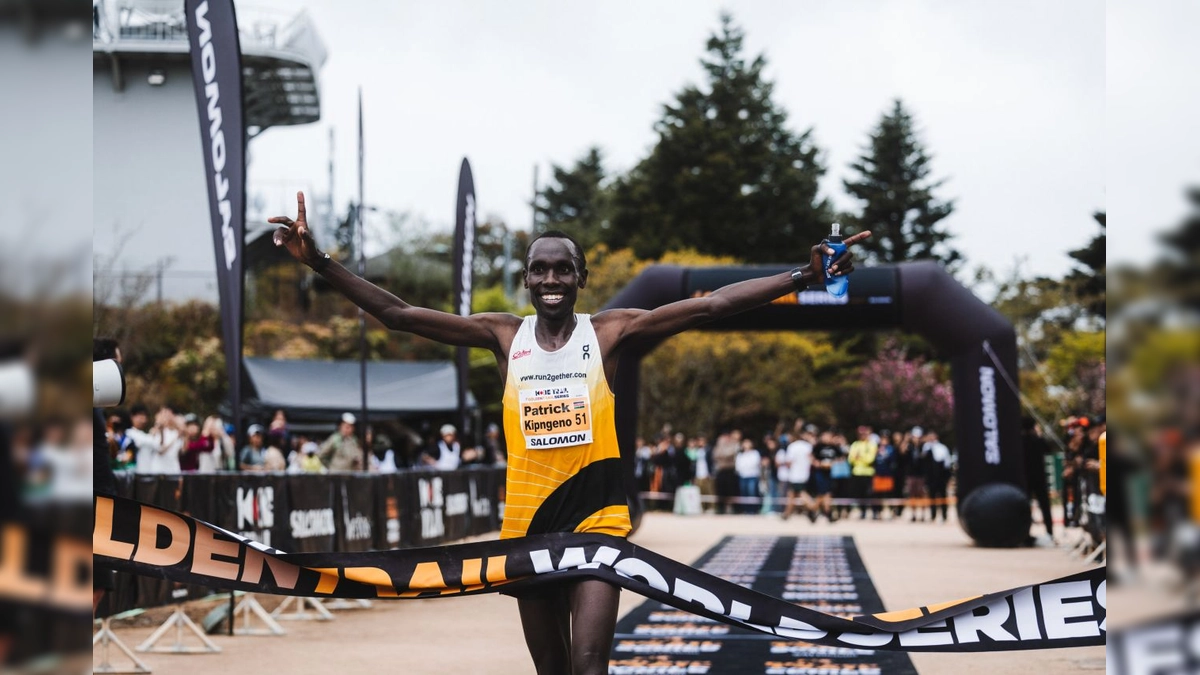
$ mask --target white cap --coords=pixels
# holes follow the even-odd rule
[[[346,423],[353,425],[356,423],[356,418],[353,414],[349,412],[344,412],[341,417],[341,422]]]
[[[319,446],[314,442],[310,441],[305,443],[301,446],[301,451],[305,454],[313,454],[319,452]]]
[[[444,424],[440,429],[440,435],[444,436],[451,434],[455,434],[457,430],[455,426],[450,424]]]
[[[911,431],[913,436],[919,437],[923,435],[923,429],[919,426],[914,426]]]

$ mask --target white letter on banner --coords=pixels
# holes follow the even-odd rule
[[[207,1],[206,0],[198,5],[195,12],[195,16],[198,27],[200,31],[199,40],[199,44],[202,46],[211,40],[211,25],[206,16],[208,9]]]
[[[1168,672],[1181,672],[1185,665],[1182,628],[1181,624],[1168,624],[1161,626],[1132,630],[1125,633],[1123,641],[1124,668],[1118,671],[1130,675],[1155,675]]]
[[[854,633],[841,633],[837,639],[842,642],[858,646],[872,648],[877,647],[881,647],[890,643],[895,635],[894,633],[876,632],[866,634]]]
[[[218,130],[216,135],[212,139],[212,148],[211,152],[214,168],[214,172],[219,173],[223,171],[226,163],[226,155],[225,138],[223,130]]]
[[[972,643],[979,642],[979,633],[983,633],[995,641],[1016,641],[1015,637],[1001,626],[1010,617],[1010,607],[1006,598],[1000,598],[984,606],[987,612],[981,616],[971,612],[956,616],[950,618],[954,629],[955,635],[959,643]]]
[[[901,646],[937,646],[954,644],[954,639],[949,630],[943,631],[933,631],[924,629],[937,628],[946,628],[947,621],[943,620],[914,629],[900,633],[899,638]]]
[[[620,551],[612,547],[605,546],[601,546],[593,557],[592,562],[611,567],[620,555]]]
[[[205,42],[201,49],[201,61],[203,76],[206,83],[211,83],[215,77],[215,53],[211,42]]]
[[[230,203],[228,200],[221,200],[218,204],[218,210],[222,218],[222,231],[230,230],[232,213]]]
[[[534,567],[534,571],[539,574],[549,573],[554,571],[554,567],[549,552],[543,549],[530,552],[530,557]]]
[[[1092,637],[1099,635],[1099,629],[1096,621],[1082,621],[1067,623],[1065,619],[1090,616],[1092,614],[1090,581],[1085,580],[1065,582],[1042,585],[1039,590],[1047,639],[1058,639]],[[1066,603],[1066,599],[1078,599],[1078,602]]]
[[[781,636],[804,640],[813,640],[820,639],[826,636],[827,632],[817,629],[808,623],[784,616],[780,618],[779,626],[775,629],[775,633]]]
[[[214,186],[216,189],[218,200],[225,200],[229,190],[230,184],[228,179],[221,174],[214,172],[213,177]]]
[[[1032,588],[1024,588],[1013,595],[1014,612],[1016,616],[1016,623],[1020,640],[1036,640],[1042,638],[1038,624],[1036,605],[1034,601]]]
[[[222,108],[218,105],[219,99],[219,84],[215,82],[205,85],[205,91],[207,102],[207,112],[210,123],[210,138],[214,136],[221,127],[223,120]]]
[[[750,606],[733,599],[731,603],[731,607],[729,615],[732,618],[743,621],[748,621],[751,610]]]
[[[569,547],[564,550],[563,555],[557,568],[561,570],[579,567],[587,563],[583,548],[579,547]]]
[[[679,599],[690,602],[698,602],[708,610],[725,615],[725,610],[723,605],[717,596],[711,592],[682,579],[676,579],[673,594]]]
[[[616,563],[613,570],[627,578],[640,578],[652,587],[663,592],[669,592],[669,586],[660,573],[648,563],[636,558],[626,558]]]
[[[1099,584],[1096,593],[1096,599],[1099,605],[1106,610],[1106,579]],[[1107,619],[1106,618],[1099,624],[1099,630],[1106,632]]]

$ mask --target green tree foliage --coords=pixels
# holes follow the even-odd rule
[[[1064,282],[1072,291],[1077,301],[1089,315],[1102,320],[1106,317],[1106,212],[1096,212],[1093,217],[1100,227],[1100,233],[1094,236],[1084,247],[1067,253],[1078,265],[1065,277]]]
[[[772,101],[773,84],[762,76],[767,60],[760,55],[748,61],[743,52],[743,32],[727,13],[721,17],[721,29],[707,41],[707,55],[700,61],[708,77],[704,86],[687,86],[665,108],[655,127],[659,139],[650,154],[615,187],[613,223],[603,239],[613,250],[630,246],[640,258],[657,258],[668,251],[692,248],[704,253],[733,256],[748,263],[806,260],[811,245],[827,233],[832,216],[826,201],[818,195],[818,181],[824,172],[809,130],[797,134],[787,127],[787,113]]]
[[[1063,334],[1061,340],[1050,349],[1043,368],[1051,382],[1063,390],[1064,406],[1069,410],[1095,413],[1105,410],[1106,369],[1105,348],[1106,337],[1104,331],[1084,331],[1072,330]]]
[[[1190,207],[1190,212],[1184,219],[1180,226],[1164,237],[1164,241],[1171,247],[1171,253],[1164,266],[1166,271],[1165,275],[1173,290],[1173,294],[1186,306],[1194,310],[1200,310],[1200,187],[1191,187],[1185,194]]]
[[[1058,419],[1068,415],[1101,413],[1105,408],[1104,396],[1106,385],[1105,331],[1096,329],[1086,306],[1086,298],[1069,279],[1060,280],[1046,277],[1028,277],[1018,264],[1007,278],[1000,280],[990,279],[996,284],[997,292],[991,304],[1012,322],[1017,333],[1020,389],[1025,402],[1038,416],[1048,420]]]
[[[872,132],[865,152],[849,167],[858,174],[851,180],[843,180],[844,190],[862,203],[860,213],[845,218],[851,231],[871,230],[874,235],[859,246],[869,259],[881,262],[898,262],[922,259],[934,259],[952,269],[961,259],[960,253],[949,245],[951,235],[938,224],[953,212],[953,202],[937,200],[933,193],[944,181],[930,181],[931,159],[918,137],[912,116],[897,98],[890,112],[883,115],[878,125]]]
[[[781,420],[790,420],[799,414],[815,420],[830,421],[836,420],[835,395],[853,384],[847,376],[860,361],[823,333],[715,333],[691,331],[667,340],[644,359],[641,370],[639,431],[651,435],[667,423],[687,433],[710,433],[735,426],[757,433],[774,427]],[[590,275],[588,287],[579,295],[579,312],[598,312],[619,290],[651,264],[705,266],[737,264],[737,260],[728,256],[714,256],[690,250],[671,252],[656,260],[642,260],[629,249],[610,250],[601,243],[588,252]]]
[[[577,311],[585,313],[595,313],[600,311],[609,301],[650,263],[640,259],[629,249],[610,250],[608,246],[602,243],[591,248],[587,254],[589,278],[586,288],[578,294]]]
[[[828,375],[843,371],[852,359],[821,334],[777,333],[709,333],[693,331],[672,338],[648,355],[641,365],[639,431],[650,436],[666,422],[687,433],[712,433],[735,426],[755,435],[775,427],[778,422],[802,415],[809,419],[832,420],[835,416],[830,397],[841,385]]]
[[[552,182],[539,192],[536,207],[539,216],[536,234],[550,230],[560,230],[574,237],[586,250],[603,239],[604,231],[609,225],[610,193],[605,184],[606,176],[600,149],[593,147],[570,168],[552,165]]]

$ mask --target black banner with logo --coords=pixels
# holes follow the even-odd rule
[[[443,516],[445,528],[443,540],[448,541],[458,540],[469,536],[471,521],[467,475],[462,472],[442,472],[444,502],[443,507]]]
[[[91,629],[92,553],[87,535],[90,508],[87,503],[70,502],[65,504],[45,503],[23,505],[19,512],[8,512],[0,516],[0,635],[10,639],[5,663],[9,665],[29,664],[37,657],[51,653],[62,654],[78,652]]]
[[[1200,641],[1196,637],[1200,632],[1200,611],[1193,610],[1189,613],[1161,618],[1134,626],[1117,630],[1109,638],[1106,651],[1107,673],[1111,675],[1162,675],[1200,672]]]
[[[956,476],[957,493],[960,507],[975,488],[989,483],[1006,482],[1025,489],[1023,461],[1019,422],[1021,415],[1020,402],[1012,388],[1017,370],[1017,345],[1010,340],[996,340],[994,345],[989,341],[954,356],[952,360],[952,376],[955,401],[954,412],[954,431],[960,453]]]
[[[274,548],[296,552],[367,551],[437,544],[494,531],[499,528],[498,505],[504,469],[475,468],[453,472],[408,471],[391,474],[369,474],[296,475],[235,473],[158,476],[124,473],[117,476],[118,495],[189,515]],[[190,585],[130,575],[117,575],[114,588],[108,593],[96,615],[108,616],[135,608],[147,608],[206,596],[214,591],[209,585]]]
[[[472,173],[468,161],[465,157],[461,164],[456,203],[456,212],[452,269],[455,274],[453,286],[454,310],[460,316],[471,315],[476,219],[476,206]],[[463,442],[468,443],[469,420],[466,410],[467,379],[469,364],[469,351],[467,347],[457,347],[456,352],[456,365],[458,381],[457,394],[457,403]]]
[[[405,488],[409,483],[405,474],[383,474],[376,479],[377,483],[374,493],[376,501],[375,514],[375,550],[386,550],[400,548],[405,530],[411,529],[411,524],[405,520],[409,510],[402,507],[402,496]]]
[[[281,513],[286,514],[286,529],[290,545],[286,550],[300,552],[334,551],[337,543],[337,520],[335,512],[335,483],[333,478],[327,475],[300,475],[288,477],[287,484],[289,510]]]
[[[469,500],[470,525],[468,535],[478,535],[494,531],[500,528],[500,522],[498,517],[497,498],[499,493],[498,482],[503,480],[503,473],[492,470],[470,470],[465,473]]]
[[[240,424],[243,287],[243,272],[246,132],[243,115],[242,69],[239,36],[233,0],[184,0],[194,87],[204,159],[204,175],[209,198],[227,375],[235,423]]]
[[[376,549],[374,532],[376,521],[376,482],[370,475],[344,475],[335,477],[335,490],[338,494],[337,505],[337,547],[337,551],[366,551]]]
[[[842,618],[752,590],[643,549],[619,537],[585,533],[553,534],[418,549],[353,553],[284,554],[179,513],[117,497],[96,496],[94,512],[93,553],[115,569],[182,582],[205,584],[254,592],[304,596],[356,598],[427,598],[518,590],[536,585],[582,578],[601,579],[676,608],[725,624],[743,627],[784,640],[799,640],[818,645],[892,651],[999,651],[1104,645],[1106,636],[1106,568],[1097,568],[1046,583],[913,609]]]
[[[444,472],[424,471],[417,471],[407,475],[412,487],[407,490],[403,501],[404,509],[409,515],[408,521],[411,525],[405,529],[406,533],[403,541],[406,548],[436,545],[447,539],[445,523],[445,499]]]

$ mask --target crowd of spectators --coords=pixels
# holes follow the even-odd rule
[[[822,428],[799,419],[790,430],[778,428],[755,439],[736,428],[720,433],[711,444],[705,435],[692,436],[665,428],[652,445],[638,438],[635,473],[639,490],[650,495],[649,507],[671,508],[677,488],[694,483],[718,513],[778,513],[787,519],[799,510],[814,522],[821,517],[831,521],[856,515],[860,518],[907,517],[914,521],[948,519],[948,492],[954,472],[954,455],[934,431],[915,426],[903,431],[876,430],[866,425],[858,426],[851,437],[837,427]]]
[[[152,424],[148,408],[137,403],[126,412],[119,410],[109,411],[106,420],[110,462],[114,471],[154,474],[211,473],[220,471],[310,473],[361,471],[391,473],[405,468],[451,470],[468,465],[503,466],[505,453],[497,424],[488,425],[481,444],[464,446],[454,425],[444,424],[429,441],[421,444],[419,437],[408,439],[403,448],[394,445],[388,435],[366,428],[365,438],[358,433],[358,421],[352,412],[342,413],[332,434],[317,434],[291,429],[285,410],[277,410],[267,425],[252,421],[246,428],[244,445],[237,449],[234,426],[217,416],[201,417],[193,413],[179,413],[166,405],[155,412]],[[363,439],[368,449],[364,465]]]

